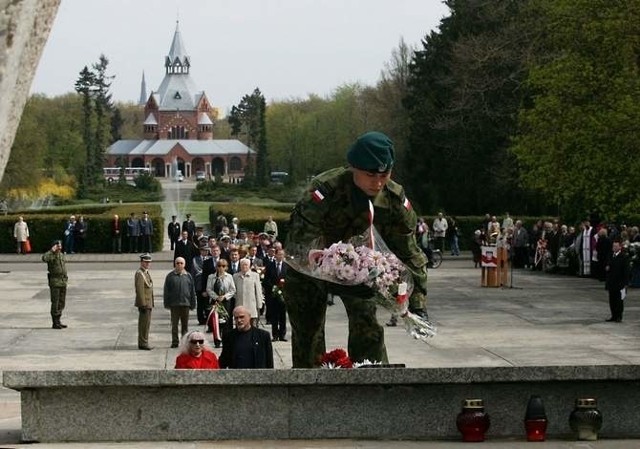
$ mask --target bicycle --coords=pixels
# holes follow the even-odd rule
[[[427,268],[431,268],[436,269],[442,264],[443,259],[442,250],[434,248],[434,238],[428,238],[428,248],[422,248],[427,258]]]
[[[441,250],[437,249],[432,249],[431,253],[431,257],[428,257],[428,262],[427,267],[430,268],[437,269],[441,264],[443,260],[443,256]]]

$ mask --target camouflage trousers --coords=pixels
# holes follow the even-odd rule
[[[327,283],[301,274],[289,268],[284,289],[284,296],[291,327],[291,333],[293,368],[310,368],[319,366],[319,360],[326,350],[325,343],[325,323],[327,303],[328,287]],[[378,322],[376,316],[376,305],[373,299],[348,296],[341,296],[349,319],[348,354],[353,361],[360,361],[367,360],[388,363],[386,348],[384,342],[384,329]]]

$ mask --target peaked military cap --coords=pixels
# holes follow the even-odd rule
[[[141,254],[139,257],[141,261],[152,261],[152,256],[148,253],[143,253],[145,254]]]
[[[382,173],[390,171],[394,163],[395,156],[393,143],[391,139],[383,133],[373,131],[361,135],[350,148],[347,154],[347,161],[353,167],[363,170],[374,172]]]

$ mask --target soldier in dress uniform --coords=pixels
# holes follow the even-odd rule
[[[152,256],[148,253],[140,255],[140,266],[134,275],[135,297],[135,307],[137,307],[139,312],[138,327],[138,348],[141,350],[151,350],[152,348],[149,344],[149,334],[152,310],[154,306],[154,302],[153,283],[149,272]]]
[[[174,252],[176,242],[180,239],[181,233],[181,226],[179,222],[177,222],[177,216],[172,214],[172,221],[168,224],[167,233],[168,231],[168,236],[170,240],[170,250]]]
[[[415,234],[417,218],[401,186],[390,179],[394,158],[393,142],[381,132],[368,132],[358,138],[349,150],[347,156],[348,166],[329,170],[313,178],[309,189],[292,211],[286,245],[287,251],[293,254],[303,255],[310,249],[326,248],[333,244],[364,233],[369,227],[369,201],[374,205],[374,225],[388,247],[406,266],[412,275],[414,286],[409,302],[409,311],[426,318],[427,260],[416,241]],[[304,275],[291,267],[287,272],[284,295],[292,330],[293,368],[307,368],[319,365],[319,359],[325,351],[324,327],[328,292],[342,297],[349,321],[348,353],[354,361],[368,360],[388,363],[384,339],[384,330],[376,318],[376,306],[372,289],[364,286],[339,286]]]

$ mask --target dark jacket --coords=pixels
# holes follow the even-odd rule
[[[273,352],[270,334],[264,330],[252,327],[249,331],[251,334],[253,352],[254,368],[258,369],[263,368],[273,368]],[[220,368],[236,368],[235,363],[235,345],[236,339],[240,331],[235,329],[223,335],[223,348],[219,360]]]
[[[616,257],[613,253],[611,253],[608,261],[608,268],[606,282],[606,290],[621,290],[627,286],[630,278],[630,264],[627,255],[621,250]]]
[[[188,306],[191,310],[195,309],[196,303],[196,297],[194,281],[190,273],[185,271],[183,274],[178,274],[173,270],[168,273],[165,279],[163,299],[165,308],[168,308],[182,306]]]

